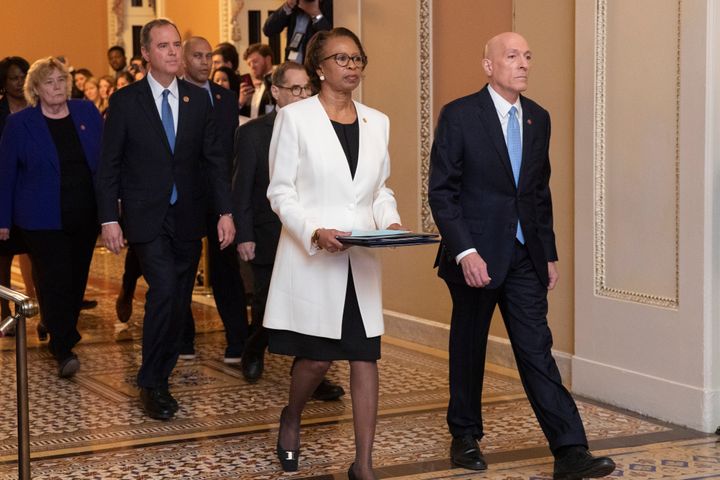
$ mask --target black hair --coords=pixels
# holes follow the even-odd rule
[[[240,85],[240,79],[237,73],[230,68],[225,66],[221,66],[214,70],[212,75],[214,79],[215,72],[220,71],[226,74],[228,78],[229,82],[229,89],[239,95]]]
[[[4,93],[5,86],[10,68],[13,66],[17,66],[23,74],[27,74],[30,67],[29,63],[24,58],[17,56],[8,56],[1,60],[0,61],[0,93]]]

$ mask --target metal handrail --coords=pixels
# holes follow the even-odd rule
[[[7,317],[0,324],[0,336],[5,336],[6,332],[15,326],[16,350],[17,409],[18,417],[18,460],[19,480],[31,479],[30,466],[29,404],[27,362],[26,325],[25,319],[37,315],[39,308],[36,300],[6,287],[0,285],[0,298],[6,300],[14,302],[16,306],[15,315]]]

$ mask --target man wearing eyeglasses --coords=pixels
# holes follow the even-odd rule
[[[233,182],[233,200],[238,231],[237,250],[241,260],[251,262],[254,278],[254,291],[252,309],[252,323],[254,331],[247,341],[241,362],[243,375],[248,382],[255,382],[261,377],[264,366],[264,354],[268,341],[267,331],[262,324],[271,276],[282,223],[272,210],[266,195],[269,183],[269,148],[276,115],[276,111],[251,121],[237,129],[235,137],[235,172]],[[314,93],[305,67],[290,60],[278,66],[272,76],[271,93],[279,108],[306,98]],[[335,400],[345,393],[342,387],[323,380],[313,394],[313,398],[320,400]]]

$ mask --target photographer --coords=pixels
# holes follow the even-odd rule
[[[333,28],[332,0],[286,0],[281,7],[268,17],[263,27],[264,34],[269,37],[280,33],[287,28],[287,39],[285,53],[285,60],[303,64],[305,53],[305,49],[308,41],[317,31],[329,30]]]

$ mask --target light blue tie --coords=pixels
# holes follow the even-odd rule
[[[507,131],[507,146],[514,178],[516,186],[518,186],[522,157],[522,151],[520,129],[516,107],[512,106],[509,112]],[[524,237],[519,220],[518,221],[516,236],[517,240],[524,245],[525,242]]]
[[[170,92],[169,88],[163,91],[163,97],[161,107],[161,119],[171,151],[174,153],[175,141],[175,131],[173,115],[168,99]],[[173,205],[177,202],[178,195],[176,186],[174,183],[170,199],[170,204]]]

